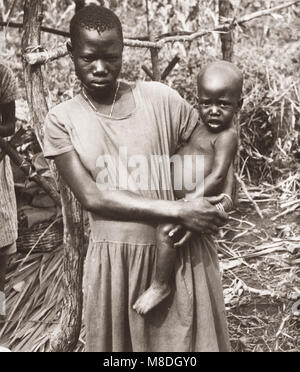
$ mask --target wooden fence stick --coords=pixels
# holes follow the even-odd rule
[[[146,41],[127,39],[124,40],[124,45],[128,47],[139,48],[146,48],[162,49],[166,43],[183,42],[187,41],[190,42],[214,32],[219,32],[228,33],[232,28],[258,18],[269,15],[275,12],[292,6],[300,3],[300,0],[295,0],[276,7],[252,13],[244,16],[232,23],[232,19],[225,22],[214,29],[210,30],[204,30],[189,34],[190,35],[182,35],[167,37],[165,37],[157,42]],[[67,55],[67,50],[66,45],[64,48],[59,47],[59,52],[53,51],[49,51],[45,55],[45,52],[40,53],[36,56],[32,56],[32,52],[23,56],[28,64],[42,64],[48,61],[50,56],[55,55],[57,56],[54,58],[50,58],[52,60],[63,57]]]
[[[250,202],[251,202],[261,219],[264,219],[264,216],[258,205],[254,199],[252,198],[248,192],[247,188],[245,184],[242,180],[237,173],[235,173],[235,177],[238,182],[241,186],[243,190],[243,191]]]
[[[64,296],[60,324],[50,339],[50,350],[54,352],[69,352],[73,351],[77,344],[81,329],[82,309],[83,298],[82,293],[83,265],[84,256],[83,251],[84,245],[83,214],[82,209],[79,205],[74,196],[66,186],[61,183],[60,186],[62,205],[62,210],[64,218],[64,234],[65,238],[64,251],[64,279],[63,283],[64,287]],[[33,66],[29,64],[24,59],[24,69],[27,97],[33,124],[38,135],[40,143],[43,144],[43,130],[44,120],[48,110],[45,94],[44,83],[41,67],[37,65]],[[24,5],[24,31],[22,43],[22,48],[23,54],[30,48],[40,48],[41,23],[43,18],[43,0],[25,0]],[[52,166],[53,173],[56,174],[56,169]]]
[[[154,77],[152,73],[148,68],[147,66],[143,65],[142,64],[142,69],[151,80],[154,81]]]
[[[179,62],[180,60],[181,59],[177,56],[176,55],[167,67],[162,74],[161,79],[163,81],[167,78],[172,71]]]

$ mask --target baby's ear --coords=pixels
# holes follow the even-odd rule
[[[69,42],[68,40],[67,44],[67,48],[69,55],[73,61],[73,48],[70,40]]]

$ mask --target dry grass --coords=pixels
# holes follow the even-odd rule
[[[223,274],[224,294],[227,308],[233,350],[237,352],[251,351],[256,352],[299,351],[299,316],[293,315],[291,310],[296,301],[300,299],[300,265],[299,191],[299,175],[297,174],[274,186],[268,185],[261,189],[254,187],[248,187],[248,192],[260,207],[266,219],[262,221],[244,193],[240,193],[240,202],[239,209],[231,215],[230,224],[223,229],[219,239],[221,266]],[[63,293],[61,287],[63,273],[62,260],[63,250],[59,249],[53,253],[43,254],[32,254],[24,263],[24,256],[19,256],[11,262],[8,278],[8,302],[9,318],[0,331],[0,338],[15,351],[47,351],[49,335],[58,322]],[[83,332],[76,351],[84,351],[84,330]],[[284,216],[271,220],[271,216],[275,217],[286,211]],[[297,206],[296,210],[289,211],[290,205]],[[299,192],[293,192],[296,186]]]

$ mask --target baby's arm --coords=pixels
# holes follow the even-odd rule
[[[15,115],[15,101],[14,101],[0,105],[0,109],[2,114],[2,122],[0,125],[0,137],[4,137],[2,138],[8,137],[13,135],[15,131],[15,124],[16,120]]]
[[[213,164],[211,172],[205,179],[203,183],[198,186],[196,191],[189,195],[189,199],[193,199],[217,195],[224,192],[224,185],[226,184],[225,191],[230,191],[229,196],[233,193],[228,189],[232,189],[232,184],[233,184],[230,180],[232,176],[229,171],[233,172],[232,164],[237,151],[238,143],[238,139],[236,131],[231,129],[222,132],[219,134],[215,142],[214,147],[215,152]]]

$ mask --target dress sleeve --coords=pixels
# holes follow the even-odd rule
[[[6,104],[15,101],[17,97],[17,86],[15,78],[13,73],[12,70],[7,67],[3,65],[0,65],[0,103],[2,104]]]
[[[170,105],[174,107],[170,110],[173,114],[173,118],[172,120],[175,125],[177,138],[177,147],[179,147],[183,144],[188,141],[195,128],[198,123],[199,119],[199,115],[196,109],[194,108],[174,90],[171,90],[171,96]]]
[[[44,135],[44,156],[50,159],[54,157],[71,151],[74,149],[69,132],[67,128],[66,121],[62,115],[59,115],[53,111],[50,111],[47,116],[45,120]]]

